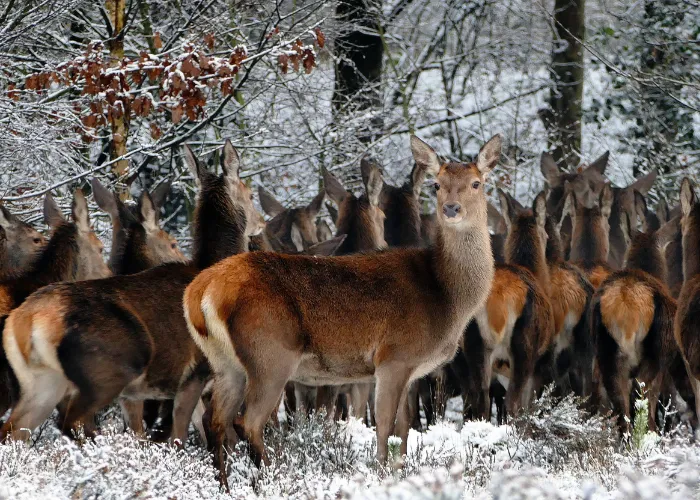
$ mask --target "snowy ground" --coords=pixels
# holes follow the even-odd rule
[[[700,498],[700,446],[692,444],[687,432],[663,437],[635,433],[627,446],[619,446],[606,421],[599,419],[583,419],[571,401],[557,404],[547,400],[538,402],[530,412],[501,428],[485,422],[468,422],[459,428],[457,411],[448,412],[448,419],[423,433],[410,432],[409,453],[402,468],[378,469],[372,460],[375,450],[374,433],[357,421],[334,425],[315,419],[299,421],[293,431],[272,430],[266,438],[274,461],[271,467],[256,471],[241,452],[233,458],[229,478],[234,498],[266,497],[323,498],[514,498],[518,499],[553,498],[648,498],[656,500],[671,498]],[[194,444],[183,451],[138,440],[114,423],[108,425],[103,435],[81,447],[57,434],[54,428],[46,425],[33,446],[15,443],[0,446],[0,498],[213,498],[228,497],[220,492],[207,454]],[[460,401],[452,400],[453,411]]]

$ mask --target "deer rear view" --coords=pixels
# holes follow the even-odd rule
[[[630,401],[633,378],[643,381],[648,389],[649,407],[649,430],[656,430],[656,409],[660,393],[667,381],[667,372],[677,351],[673,337],[673,325],[676,306],[664,282],[666,270],[662,248],[675,232],[673,223],[667,224],[657,231],[646,231],[647,210],[645,201],[641,193],[635,192],[636,216],[632,219],[624,212],[621,222],[628,248],[625,269],[612,273],[596,291],[591,304],[591,327],[597,343],[597,364],[603,386],[618,418],[619,429],[624,433],[629,430],[630,414]],[[637,218],[642,222],[643,231],[637,231]]]
[[[220,440],[215,455],[222,482],[227,481],[221,447],[224,434],[229,446],[238,441],[232,423],[242,428],[243,434],[250,442],[255,463],[268,462],[263,443],[263,428],[288,379],[315,385],[376,381],[377,459],[386,462],[389,436],[400,406],[404,408],[408,384],[452,358],[466,323],[487,298],[493,274],[483,177],[496,165],[500,154],[500,136],[495,136],[481,150],[475,164],[449,163],[441,165],[434,150],[413,136],[410,143],[416,162],[437,173],[439,229],[436,247],[429,249],[400,249],[371,254],[326,258],[290,256],[261,252],[230,258],[201,273],[187,289],[184,298],[185,314],[191,335],[204,352],[215,373],[213,426]],[[401,452],[406,454],[409,417],[400,414],[398,429],[402,439]],[[243,416],[236,417],[243,404]]]
[[[127,415],[130,427],[139,433],[143,432],[141,409],[143,399],[174,399],[172,438],[184,442],[191,417],[209,375],[208,365],[189,335],[182,313],[181,304],[184,290],[201,268],[225,256],[247,249],[248,234],[259,227],[260,217],[253,204],[251,191],[239,178],[240,157],[228,140],[221,161],[223,173],[218,176],[208,172],[189,149],[185,147],[185,162],[196,177],[199,189],[194,218],[194,258],[192,263],[172,262],[135,274],[79,283],[62,283],[47,287],[35,294],[8,318],[3,337],[9,360],[21,386],[21,396],[0,436],[26,437],[22,429],[33,429],[47,418],[58,401],[66,395],[72,398],[61,427],[69,435],[76,421],[89,421],[95,412],[121,397],[133,403]]]

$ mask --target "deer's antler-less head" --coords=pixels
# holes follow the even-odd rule
[[[77,230],[78,236],[77,240],[79,249],[80,259],[79,269],[76,275],[76,280],[98,279],[109,276],[111,273],[108,266],[103,257],[104,246],[94,232],[89,220],[89,215],[87,202],[82,190],[78,189],[74,192],[72,207],[72,218]]]
[[[501,135],[496,135],[482,147],[475,162],[466,164],[453,162],[441,164],[435,151],[424,142],[415,136],[411,136],[411,147],[415,162],[423,166],[428,173],[436,174],[435,188],[437,193],[437,214],[444,225],[459,227],[469,227],[479,224],[486,224],[487,216],[487,209],[483,183],[487,175],[497,164],[500,157],[501,147]]]
[[[22,221],[14,215],[4,206],[0,204],[0,258],[3,260],[0,263],[0,271],[5,272],[16,272],[26,267],[33,262],[40,254],[46,245],[46,239],[36,230],[28,224]]]
[[[152,262],[162,263],[171,262],[183,262],[186,260],[179,248],[177,240],[160,227],[159,220],[160,209],[165,200],[170,188],[170,181],[159,184],[150,195],[146,190],[141,194],[138,204],[138,213],[140,222],[145,232],[145,244],[147,251],[151,256]]]
[[[228,139],[224,144],[223,152],[220,156],[220,163],[222,170],[221,178],[207,171],[206,166],[197,158],[192,150],[186,145],[184,149],[184,159],[188,167],[195,177],[200,188],[199,196],[201,200],[208,196],[214,195],[213,191],[217,189],[217,183],[223,180],[227,194],[236,211],[242,211],[245,216],[245,237],[261,232],[265,225],[264,219],[254,206],[252,190],[240,179],[240,169],[241,165],[239,153]],[[211,199],[212,203],[217,200]]]

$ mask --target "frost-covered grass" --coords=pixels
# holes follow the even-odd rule
[[[692,442],[688,434],[678,430],[671,436],[646,436],[637,444],[619,445],[616,432],[605,418],[585,416],[572,399],[556,401],[548,395],[535,403],[528,413],[513,419],[510,425],[498,427],[486,422],[468,422],[460,425],[457,418],[460,400],[452,400],[448,418],[423,433],[412,431],[409,437],[409,453],[400,468],[397,461],[383,469],[373,461],[376,445],[373,431],[356,420],[338,424],[326,422],[322,417],[298,418],[291,429],[270,429],[266,439],[273,465],[257,471],[248,460],[244,449],[236,450],[230,460],[229,480],[234,498],[266,497],[321,498],[534,498],[700,498],[700,447]],[[55,429],[46,426],[31,447],[14,442],[0,446],[0,498],[216,498],[229,497],[220,491],[207,453],[194,444],[183,450],[142,441],[122,430],[118,422],[109,419],[101,436],[80,446],[60,436]]]

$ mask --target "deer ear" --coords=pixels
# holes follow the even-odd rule
[[[378,206],[383,185],[382,175],[378,167],[369,161],[363,159],[361,162],[361,170],[363,181],[369,202],[373,206]]]
[[[629,214],[625,211],[621,212],[620,224],[621,230],[623,234],[623,237],[625,241],[626,247],[629,247],[631,243],[633,231],[633,226]]]
[[[333,223],[333,224],[337,224],[338,216],[338,211],[332,204],[327,202],[326,204],[325,204],[329,214]]]
[[[643,195],[637,191],[634,191],[635,202],[635,211],[636,217],[642,226],[642,229],[645,233],[648,229],[647,224],[647,215],[648,211],[646,201]]]
[[[301,252],[304,250],[303,239],[301,232],[296,223],[293,223],[291,227],[291,235],[290,233],[291,240],[297,252]]]
[[[564,200],[564,206],[563,206],[561,219],[558,222],[559,227],[568,215],[573,220],[575,217],[577,209],[577,203],[576,198],[573,192],[568,191]]]
[[[333,238],[333,233],[329,225],[324,219],[321,219],[317,222],[316,227],[317,239],[322,242],[329,240]]]
[[[220,158],[220,163],[225,176],[232,181],[236,182],[240,181],[240,157],[238,151],[233,146],[231,142],[227,139],[224,145],[223,154]]]
[[[335,254],[342,244],[346,238],[346,234],[344,234],[319,243],[318,243],[309,247],[304,253],[309,255],[326,256],[331,256]]]
[[[309,214],[311,218],[315,218],[322,206],[323,201],[325,197],[325,191],[322,190],[315,196],[306,208],[306,210]]]
[[[533,203],[533,212],[535,216],[538,226],[544,229],[546,222],[547,218],[546,205],[546,197],[544,192],[542,190],[536,197]]]
[[[206,167],[196,156],[192,150],[189,145],[184,145],[183,149],[184,157],[184,161],[190,171],[195,178],[198,185],[200,184],[202,179],[206,172]]]
[[[421,190],[427,175],[427,170],[424,166],[420,166],[416,161],[411,172],[410,182],[414,198],[417,200],[420,199]]]
[[[62,214],[59,208],[51,194],[47,192],[45,196],[43,209],[44,213],[44,220],[47,225],[52,228],[56,227],[66,221]]]
[[[158,209],[147,191],[143,191],[139,199],[139,205],[138,210],[141,223],[148,233],[156,232],[159,228],[158,222],[159,218]]]
[[[687,217],[690,213],[696,201],[694,190],[691,182],[689,178],[685,177],[682,181],[680,193],[680,198],[681,212],[684,217]]]
[[[264,212],[271,217],[275,217],[286,210],[284,206],[279,202],[276,199],[271,193],[266,190],[261,186],[259,186],[258,191],[259,198],[261,206]]]
[[[90,225],[87,201],[81,189],[76,189],[74,193],[72,208],[72,217],[75,224],[81,232],[86,232],[90,231]]]
[[[325,191],[331,200],[335,202],[339,206],[349,194],[335,176],[334,176],[324,168],[322,170],[322,174],[324,181]]]
[[[119,214],[118,206],[114,194],[105,187],[102,184],[97,178],[91,178],[91,185],[94,199],[98,206],[113,219],[118,218]]]
[[[498,209],[489,201],[487,204],[487,209],[488,223],[492,230],[496,234],[505,234],[507,231],[507,227],[506,220]]]
[[[588,173],[589,174],[594,173],[603,176],[607,167],[609,159],[609,151],[606,151],[597,159],[588,166],[583,172],[584,174]]]
[[[658,171],[655,169],[647,174],[639,178],[626,189],[632,189],[640,192],[641,194],[646,195],[653,185],[657,177]]]
[[[433,175],[437,175],[440,167],[440,162],[436,153],[435,150],[426,143],[417,137],[413,135],[410,138],[411,151],[415,162],[429,174]]]
[[[497,191],[499,200],[501,207],[501,211],[507,227],[509,230],[516,215],[516,208],[512,202],[512,198],[507,195],[500,187]]]
[[[541,153],[540,168],[542,174],[551,187],[556,187],[561,184],[560,171],[552,155],[546,152]]]
[[[16,219],[14,215],[4,206],[0,204],[0,227],[2,228],[9,229],[13,224]]]
[[[476,163],[478,169],[482,174],[486,174],[496,167],[500,158],[502,143],[502,138],[500,134],[496,134],[483,146],[479,152]]]
[[[675,217],[663,224],[655,233],[657,244],[662,248],[673,239],[674,239],[681,229],[680,224],[680,217]]]
[[[612,189],[610,185],[606,184],[603,189],[601,193],[599,198],[600,208],[601,213],[606,219],[610,217],[613,201],[613,193]]]
[[[153,203],[156,209],[161,208],[164,204],[171,190],[172,182],[170,178],[157,186],[150,194]]]
[[[670,220],[669,212],[669,208],[667,203],[665,199],[661,199],[658,204],[656,214],[659,221],[662,225],[666,223]]]

